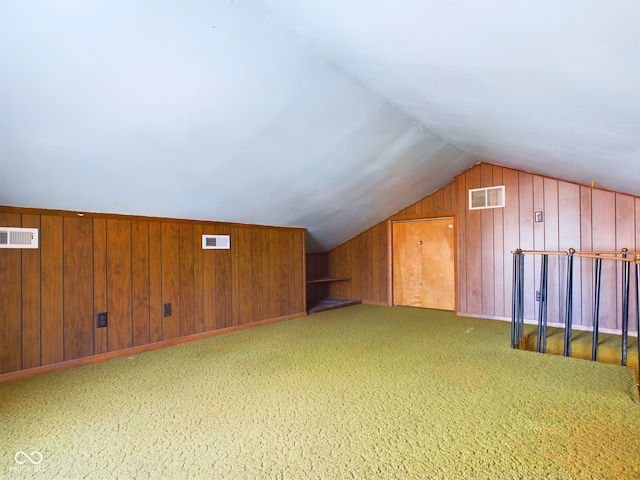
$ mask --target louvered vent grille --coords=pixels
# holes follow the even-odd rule
[[[38,229],[35,228],[0,227],[0,248],[27,248],[38,249]]]
[[[230,235],[202,235],[202,249],[230,249]]]

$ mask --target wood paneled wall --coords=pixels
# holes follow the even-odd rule
[[[394,219],[428,217],[450,213],[456,215],[457,257],[457,312],[463,314],[500,318],[511,316],[512,250],[520,249],[565,251],[572,247],[579,251],[604,250],[619,251],[625,247],[632,251],[640,250],[640,198],[485,163],[481,163],[458,175],[453,182],[370,229],[329,252],[330,275],[351,276],[352,282],[331,285],[331,295],[362,299],[370,303],[392,304],[389,287],[391,283],[389,248],[390,238],[389,222]],[[604,262],[600,320],[603,328],[620,329],[621,306],[620,267],[610,262]],[[593,268],[592,261],[584,259],[575,261],[573,317],[574,324],[588,326],[592,324]],[[566,280],[566,257],[550,257],[549,314],[549,322],[563,322]],[[506,208],[468,211],[468,190],[473,188],[505,185]],[[526,257],[525,319],[536,320],[538,305],[534,294],[539,288],[539,258]],[[534,211],[542,211],[544,222],[534,223]],[[631,319],[635,314],[635,306],[631,307]],[[634,322],[630,322],[630,330],[635,331]]]
[[[7,373],[149,344],[161,341],[305,312],[304,245],[304,230],[300,229],[106,215],[79,215],[74,213],[0,207],[0,226],[40,228],[40,249],[0,249],[0,373]],[[231,234],[231,250],[201,250],[201,234]],[[97,312],[108,312],[108,328],[95,328]],[[172,303],[172,316],[163,317],[163,303]]]
[[[329,261],[330,275],[351,277],[351,281],[331,284],[329,288],[331,296],[348,298],[361,299],[366,303],[386,305],[392,305],[391,240],[390,219],[387,219],[339,246],[329,252]],[[456,209],[457,196],[454,184],[452,183],[402,210],[391,218],[403,218],[430,217],[442,214],[452,214]]]

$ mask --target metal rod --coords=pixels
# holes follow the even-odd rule
[[[627,364],[628,329],[629,311],[629,291],[630,263],[625,263],[622,267],[622,336],[621,359],[621,365],[626,366]],[[628,249],[624,248],[622,251],[623,258],[627,258]]]
[[[636,253],[634,256],[635,264],[636,290],[636,303],[637,325],[637,335],[638,373],[638,384],[640,384],[640,254]]]
[[[593,329],[592,352],[592,361],[596,361],[597,359],[598,340],[599,330],[599,315],[601,282],[602,260],[601,258],[595,258],[594,287],[593,316]]]
[[[540,278],[539,302],[538,321],[537,344],[537,352],[545,352],[542,348],[543,342],[543,338],[546,340],[546,296],[547,269],[548,261],[548,255],[542,255],[541,263]]]
[[[543,262],[545,265],[545,280],[543,290],[541,293],[541,297],[544,303],[543,316],[543,326],[542,349],[542,353],[546,353],[547,331],[547,324],[548,302],[548,298],[547,294],[548,290],[548,256],[543,257]]]
[[[565,357],[571,356],[571,337],[572,315],[573,271],[573,255],[576,249],[570,248],[567,253],[567,278],[566,293],[565,316],[564,354]]]
[[[512,314],[511,337],[511,348],[515,348],[516,317],[517,313],[517,307],[518,287],[517,289],[518,281],[518,251],[513,251],[513,263],[512,286]]]
[[[524,258],[525,260],[524,254],[520,253],[519,256],[519,310],[518,343],[518,347],[520,347],[523,339],[524,329]]]

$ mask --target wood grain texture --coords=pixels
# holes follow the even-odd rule
[[[63,298],[64,312],[64,360],[71,360],[92,355],[94,351],[93,290],[93,223],[92,219],[80,217],[64,217],[63,222],[63,233],[64,237],[63,256],[64,294]]]
[[[162,222],[161,227],[162,271],[162,305],[171,304],[172,314],[169,316],[162,316],[162,324],[163,340],[180,337],[180,331],[181,316],[180,299],[180,225],[175,223]]]
[[[495,282],[496,280],[494,254],[494,218],[496,210],[503,210],[501,209],[487,209],[481,211],[481,273],[483,281],[481,296],[482,308],[483,315],[495,315]],[[494,185],[493,174],[493,166],[489,164],[480,164],[481,187],[489,187]]]
[[[482,211],[478,210],[468,210],[468,206],[465,202],[466,216],[466,237],[465,241],[466,259],[466,311],[470,313],[479,314],[482,312],[482,286],[483,282],[482,273]],[[470,169],[465,175],[466,185],[466,190],[478,188],[481,186],[480,167],[474,169]]]
[[[37,367],[41,365],[41,305],[40,300],[41,284],[41,249],[23,249],[22,254],[22,266],[21,270],[22,282],[22,358],[22,369]],[[40,228],[40,215],[22,215],[22,228]]]
[[[41,217],[40,245],[41,253],[41,307],[42,343],[42,364],[44,365],[62,362],[64,358],[63,323],[63,224],[62,217],[45,215]]]
[[[180,289],[179,293],[180,299],[180,336],[186,336],[196,333],[194,290],[194,229],[192,224],[180,224],[179,239],[180,262],[179,267],[180,271],[179,276],[179,281]]]
[[[216,250],[203,250],[203,284],[204,304],[205,326],[205,331],[216,330],[216,269],[215,260],[217,252]],[[215,234],[213,225],[208,225],[203,228],[203,235],[211,235]]]
[[[14,207],[0,207],[0,219],[6,225],[40,228],[40,249],[0,249],[0,332],[2,372],[9,373],[25,369],[35,369],[62,362],[73,362],[96,355],[101,356],[164,341],[175,341],[195,335],[268,320],[297,317],[305,313],[304,229],[143,218],[104,214],[79,215],[73,212],[60,212],[44,215],[39,211]],[[202,233],[231,234],[232,251],[203,250],[201,244]],[[95,325],[97,312],[108,312],[108,327],[98,329]],[[163,303],[172,303],[172,317],[163,317]]]
[[[202,244],[203,226],[200,224],[194,224],[193,252],[194,257],[193,264],[194,288],[194,300],[195,332],[200,333],[206,331],[206,323],[204,285],[204,258]]]
[[[149,221],[135,220],[131,222],[131,272],[132,304],[132,325],[133,345],[136,346],[144,345],[150,342],[150,276],[149,253]]]
[[[232,237],[230,250],[213,250],[214,256],[215,288],[214,294],[215,302],[215,316],[216,314],[215,329],[227,328],[233,325],[232,296],[232,262],[231,251],[237,247],[236,243],[237,239]],[[215,234],[222,235],[230,235],[230,228],[226,225],[218,225],[214,228]]]
[[[267,318],[270,311],[270,259],[269,232],[267,228],[254,228],[252,234],[253,256],[253,266],[254,270],[252,283],[253,305],[253,320],[256,321],[261,318]]]
[[[22,363],[22,330],[21,319],[22,313],[21,256],[21,249],[1,249],[0,254],[0,283],[3,287],[0,297],[0,373],[5,373],[21,369]],[[0,225],[10,227],[21,227],[21,215],[10,213],[0,213]]]
[[[593,249],[597,251],[608,251],[615,250],[616,240],[616,232],[615,193],[601,190],[592,189],[592,231]],[[617,328],[619,315],[617,301],[617,284],[618,278],[616,264],[604,261],[602,265],[602,285],[600,299],[600,325],[604,328]]]
[[[95,323],[98,312],[108,312],[107,285],[107,223],[106,219],[96,218],[92,220],[93,222],[93,274],[94,304],[93,319]],[[108,351],[108,328],[95,328],[94,333],[94,350],[95,354],[101,354]]]
[[[236,234],[238,246],[234,260],[237,266],[238,278],[238,291],[237,295],[238,315],[236,324],[241,325],[249,323],[253,321],[253,272],[254,261],[253,257],[252,232],[250,228],[246,227],[239,227]]]
[[[131,221],[107,219],[107,297],[108,325],[107,330],[109,351],[119,350],[133,346],[132,288],[131,275],[132,270],[131,237]]]
[[[162,225],[158,222],[149,222],[149,278],[150,300],[149,312],[150,340],[152,343],[164,340],[163,331],[163,315],[162,311],[163,297],[162,289],[163,283],[162,254]]]
[[[398,222],[393,223],[394,304],[427,308],[455,310],[455,279],[453,218],[418,221]]]
[[[494,214],[493,231],[493,265],[494,287],[494,312],[496,316],[501,317],[508,315],[505,311],[505,279],[504,272],[505,264],[509,263],[510,257],[504,243],[504,208],[493,209]],[[494,186],[503,185],[503,167],[493,165],[493,182]]]

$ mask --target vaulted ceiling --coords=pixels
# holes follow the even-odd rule
[[[299,0],[31,0],[27,2],[0,0],[0,204],[71,210],[307,227],[309,250],[327,250],[444,185],[464,169],[482,160],[632,194],[640,195],[640,3],[634,0],[381,0],[377,1]]]

